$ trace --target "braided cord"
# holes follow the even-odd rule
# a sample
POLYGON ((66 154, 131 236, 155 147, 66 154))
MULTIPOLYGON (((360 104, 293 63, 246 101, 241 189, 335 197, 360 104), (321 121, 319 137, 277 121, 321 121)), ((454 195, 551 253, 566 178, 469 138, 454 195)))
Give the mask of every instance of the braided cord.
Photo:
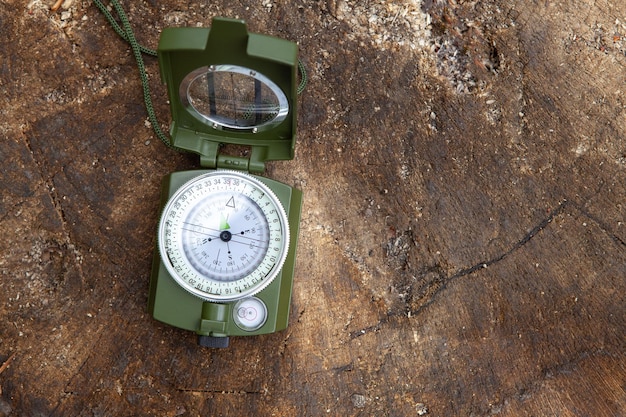
POLYGON ((303 92, 306 87, 308 79, 306 69, 302 61, 298 59, 298 68, 301 76, 301 80, 299 85, 297 89, 297 94, 299 95, 303 92))
POLYGON ((109 21, 116 32, 125 40, 129 43, 138 67, 141 80, 145 105, 149 120, 157 137, 169 148, 179 151, 185 151, 172 145, 170 138, 163 132, 159 125, 153 105, 151 95, 148 79, 143 59, 142 52, 151 55, 156 56, 156 51, 141 46, 137 41, 129 21, 118 0, 110 0, 121 22, 121 28, 112 15, 100 0, 93 0, 96 5, 102 12, 109 21))
MULTIPOLYGON (((94 3, 108 20, 112 27, 119 36, 124 40, 129 43, 130 42, 126 33, 119 25, 113 16, 106 7, 100 0, 93 0, 94 3)), ((140 44, 139 43, 139 47, 142 53, 153 56, 157 56, 156 50, 150 49, 140 44)), ((117 0, 112 0, 112 3, 117 3, 117 0)))

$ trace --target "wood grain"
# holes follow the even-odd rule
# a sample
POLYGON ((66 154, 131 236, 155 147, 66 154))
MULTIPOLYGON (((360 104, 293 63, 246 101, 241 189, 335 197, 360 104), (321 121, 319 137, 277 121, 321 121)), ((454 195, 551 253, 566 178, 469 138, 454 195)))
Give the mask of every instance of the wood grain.
MULTIPOLYGON (((293 161, 272 164, 265 174, 305 191, 290 326, 283 332, 255 338, 234 338, 227 350, 200 349, 194 335, 155 322, 146 312, 149 273, 158 215, 159 182, 165 173, 199 166, 195 158, 166 151, 146 125, 137 70, 127 48, 89 2, 70 2, 63 19, 38 2, 7 1, 0 6, 0 46, 0 158, 0 222, 4 236, 0 241, 0 363, 9 363, 0 374, 0 416, 219 416, 491 416, 623 416, 626 408, 626 298, 626 148, 624 84, 626 43, 625 2, 579 0, 567 2, 351 2, 229 2, 135 2, 126 6, 141 42, 154 47, 162 26, 208 24, 214 15, 246 18, 251 30, 298 41, 310 84, 300 98, 297 155, 293 161)), ((146 60, 160 120, 167 125, 169 112, 156 61, 146 60)))

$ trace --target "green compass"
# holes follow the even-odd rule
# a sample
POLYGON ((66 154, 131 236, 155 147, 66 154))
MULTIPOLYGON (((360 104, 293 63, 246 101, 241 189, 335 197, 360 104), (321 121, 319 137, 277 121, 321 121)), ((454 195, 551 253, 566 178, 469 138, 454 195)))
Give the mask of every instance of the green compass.
POLYGON ((157 233, 157 244, 150 284, 149 311, 159 321, 198 333, 201 346, 226 347, 230 336, 250 336, 270 333, 287 328, 302 200, 302 192, 290 186, 252 173, 264 172, 265 161, 293 159, 295 143, 297 86, 297 46, 292 42, 273 37, 249 33, 243 21, 215 17, 210 28, 168 28, 163 31, 159 42, 158 55, 162 79, 167 85, 172 115, 171 146, 198 154, 203 169, 170 173, 163 179, 162 212, 157 233), (245 150, 247 156, 223 154, 223 145, 234 145, 245 150))

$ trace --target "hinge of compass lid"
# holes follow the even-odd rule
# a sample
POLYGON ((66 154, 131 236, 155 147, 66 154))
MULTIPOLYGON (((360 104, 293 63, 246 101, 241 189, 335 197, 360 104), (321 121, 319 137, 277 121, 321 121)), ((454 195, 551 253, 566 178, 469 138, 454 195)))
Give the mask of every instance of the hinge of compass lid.
POLYGON ((201 167, 213 169, 219 168, 246 171, 257 173, 263 173, 265 170, 265 162, 268 158, 268 148, 264 146, 256 146, 234 145, 221 142, 214 137, 207 135, 203 133, 180 127, 176 123, 172 123, 171 133, 177 147, 190 151, 199 155, 201 167), (237 151, 244 156, 238 156, 233 151, 233 147, 237 151))
MULTIPOLYGON (((236 156, 225 152, 230 151, 229 147, 222 147, 217 155, 216 168, 241 170, 258 173, 263 173, 265 170, 265 165, 264 161, 267 160, 267 150, 263 147, 246 147, 245 152, 249 155, 245 156, 236 156)), ((202 157, 201 159, 201 165, 202 163, 202 157)))

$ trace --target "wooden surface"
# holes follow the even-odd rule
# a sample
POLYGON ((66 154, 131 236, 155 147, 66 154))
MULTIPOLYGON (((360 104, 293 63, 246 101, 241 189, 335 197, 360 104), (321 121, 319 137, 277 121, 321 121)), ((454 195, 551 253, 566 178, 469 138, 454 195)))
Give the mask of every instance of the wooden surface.
MULTIPOLYGON (((159 182, 167 172, 198 167, 197 159, 165 150, 147 125, 136 68, 127 48, 88 1, 68 1, 55 14, 48 11, 53 2, 8 0, 0 3, 0 157, 2 162, 0 193, 0 364, 0 416, 27 416, 626 416, 625 300, 626 254, 626 1, 402 1, 397 3, 356 1, 141 1, 124 3, 141 42, 154 47, 163 26, 206 25, 217 15, 247 19, 250 30, 298 41, 310 80, 300 99, 297 156, 294 161, 272 164, 265 174, 305 191, 290 328, 270 336, 234 339, 225 351, 198 348, 195 335, 155 322, 146 311, 149 274, 158 215, 159 182)), ((169 113, 155 60, 146 59, 161 124, 169 124, 169 113)))

